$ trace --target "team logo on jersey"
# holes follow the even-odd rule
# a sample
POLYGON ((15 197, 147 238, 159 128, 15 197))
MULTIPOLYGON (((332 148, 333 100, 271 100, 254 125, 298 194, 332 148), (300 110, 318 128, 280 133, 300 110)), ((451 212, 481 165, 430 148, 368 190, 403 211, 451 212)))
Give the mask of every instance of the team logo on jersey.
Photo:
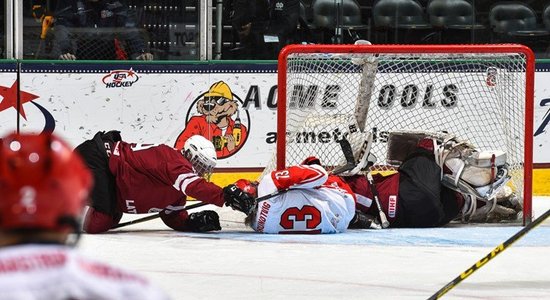
POLYGON ((235 94, 231 90, 230 86, 223 81, 219 81, 211 85, 208 91, 202 93, 195 99, 187 113, 185 127, 179 135, 175 143, 175 148, 179 149, 183 148, 186 140, 193 135, 201 135, 210 140, 213 144, 216 150, 218 159, 229 157, 238 152, 246 142, 250 129, 250 119, 248 110, 243 109, 243 101, 235 94))
POLYGON ((139 80, 139 75, 131 68, 128 70, 114 70, 109 73, 102 78, 102 82, 105 84, 105 88, 111 88, 130 87, 139 80))
POLYGON ((395 218, 397 209, 397 196, 395 195, 391 195, 389 196, 388 207, 388 217, 393 218, 395 218))
POLYGON ((28 106, 27 103, 30 103, 37 107, 43 115, 45 120, 44 127, 42 132, 53 132, 55 128, 55 120, 51 113, 45 108, 33 100, 40 98, 40 96, 24 91, 19 88, 19 84, 18 80, 15 80, 11 87, 4 86, 0 86, 0 96, 2 97, 0 101, 0 113, 9 109, 10 108, 14 108, 24 120, 27 120, 27 117, 25 109, 28 106), (19 100, 18 97, 18 92, 19 94, 19 100))

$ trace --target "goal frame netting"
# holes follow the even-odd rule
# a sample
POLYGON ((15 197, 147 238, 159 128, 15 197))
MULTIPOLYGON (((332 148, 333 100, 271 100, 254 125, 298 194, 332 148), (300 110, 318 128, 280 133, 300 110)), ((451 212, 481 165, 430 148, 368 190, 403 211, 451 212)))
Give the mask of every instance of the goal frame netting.
MULTIPOLYGON (((275 168, 279 170, 285 168, 287 163, 287 118, 288 100, 292 95, 288 86, 287 67, 290 56, 300 54, 352 55, 359 54, 371 55, 387 54, 391 55, 424 54, 463 54, 472 55, 479 54, 483 55, 496 54, 517 54, 525 57, 525 75, 523 133, 523 211, 523 224, 529 224, 532 219, 532 178, 533 156, 532 150, 533 136, 534 84, 535 57, 531 49, 525 46, 517 44, 456 45, 324 45, 318 44, 316 45, 289 45, 282 49, 278 58, 278 94, 277 117, 277 127, 278 135, 276 147, 276 159, 275 168)), ((360 89, 356 85, 353 89, 360 89)))

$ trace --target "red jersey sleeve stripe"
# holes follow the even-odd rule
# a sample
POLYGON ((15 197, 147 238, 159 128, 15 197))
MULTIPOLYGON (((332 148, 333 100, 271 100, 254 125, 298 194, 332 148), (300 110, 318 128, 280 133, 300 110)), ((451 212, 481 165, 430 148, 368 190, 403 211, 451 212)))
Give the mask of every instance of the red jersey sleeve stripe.
POLYGON ((309 178, 307 178, 301 181, 300 184, 304 184, 319 180, 320 179, 327 175, 326 173, 313 167, 300 165, 300 168, 309 170, 310 171, 315 174, 310 177, 310 174, 307 174, 309 178))

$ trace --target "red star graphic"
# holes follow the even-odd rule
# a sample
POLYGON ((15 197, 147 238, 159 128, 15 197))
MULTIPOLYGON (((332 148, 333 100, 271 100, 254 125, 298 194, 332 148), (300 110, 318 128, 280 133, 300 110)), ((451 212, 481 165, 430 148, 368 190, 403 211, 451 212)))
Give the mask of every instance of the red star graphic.
POLYGON ((133 68, 130 68, 129 72, 128 70, 128 77, 133 77, 135 73, 135 71, 133 71, 133 68))
POLYGON ((20 91, 20 100, 19 107, 17 107, 17 97, 18 81, 16 80, 11 87, 0 86, 0 96, 2 96, 2 99, 0 103, 0 112, 12 107, 19 111, 19 113, 26 121, 26 115, 22 105, 27 102, 28 102, 40 97, 33 94, 22 91, 20 91))

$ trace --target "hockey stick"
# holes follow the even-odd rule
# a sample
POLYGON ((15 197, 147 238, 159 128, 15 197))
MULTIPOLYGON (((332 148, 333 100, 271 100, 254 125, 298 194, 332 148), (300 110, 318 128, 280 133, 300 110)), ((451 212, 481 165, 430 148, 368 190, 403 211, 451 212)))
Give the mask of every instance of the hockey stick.
MULTIPOLYGON (((367 115, 369 110, 370 101, 374 88, 374 83, 378 65, 378 60, 374 54, 371 54, 365 58, 357 59, 352 59, 352 63, 357 64, 362 66, 362 74, 355 106, 354 113, 357 124, 361 132, 364 132, 366 124, 367 115)), ((365 40, 357 40, 354 45, 370 45, 371 43, 365 40)))
MULTIPOLYGON (((156 214, 137 219, 122 223, 118 224, 115 226, 110 229, 113 229, 119 228, 134 224, 140 223, 151 220, 156 219, 160 217, 159 213, 156 214)), ((197 203, 186 207, 182 210, 188 210, 196 208, 207 205, 209 203, 200 202, 202 203, 197 203)))
POLYGON ((370 172, 368 172, 366 176, 367 176, 367 180, 372 191, 375 202, 376 208, 377 206, 379 220, 382 227, 383 228, 388 228, 390 224, 385 214, 382 209, 379 199, 379 195, 377 190, 374 184, 373 178, 370 172))
POLYGON ((528 232, 537 226, 550 216, 550 209, 540 216, 531 223, 522 228, 522 229, 507 240, 496 247, 489 253, 447 284, 430 297, 429 300, 434 299, 438 299, 440 298, 449 291, 477 270, 483 266, 493 258, 502 252, 510 246, 515 242, 521 238, 528 232))
MULTIPOLYGON (((338 175, 342 173, 350 170, 354 168, 356 164, 351 145, 347 139, 344 137, 337 142, 340 144, 343 153, 346 160, 346 164, 335 169, 330 172, 331 175, 338 175)), ((261 201, 283 194, 291 190, 300 190, 300 188, 296 188, 292 189, 288 188, 283 190, 278 191, 265 195, 255 199, 256 204, 261 201)))
POLYGON ((338 140, 338 144, 339 143, 343 153, 346 160, 346 164, 337 168, 336 168, 330 173, 333 175, 338 175, 344 172, 348 171, 352 169, 356 166, 355 158, 354 157, 353 150, 349 141, 344 137, 341 138, 343 139, 338 140))

